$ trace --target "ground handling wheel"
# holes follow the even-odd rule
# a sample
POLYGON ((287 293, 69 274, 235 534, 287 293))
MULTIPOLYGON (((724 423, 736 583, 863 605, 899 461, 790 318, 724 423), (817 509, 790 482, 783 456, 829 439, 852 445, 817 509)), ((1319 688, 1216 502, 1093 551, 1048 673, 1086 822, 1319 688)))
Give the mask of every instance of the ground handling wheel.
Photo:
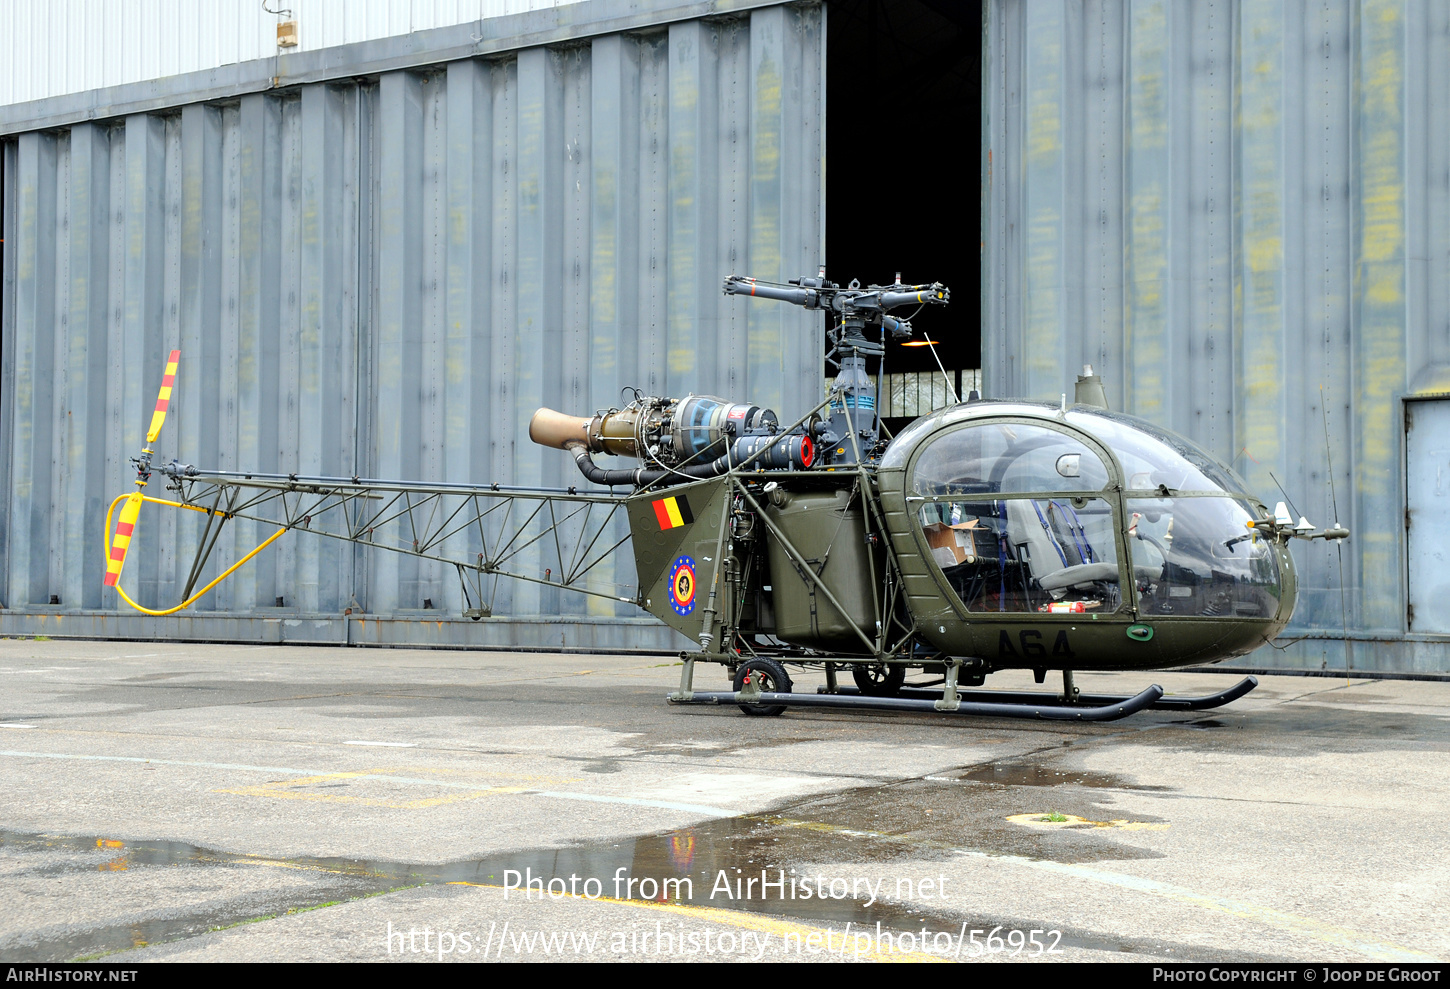
POLYGON ((896 696, 905 682, 906 667, 899 664, 854 664, 852 668, 852 676, 862 695, 885 697, 896 696))
MULTIPOLYGON (((771 659, 758 657, 740 663, 734 678, 734 690, 743 690, 747 674, 763 693, 791 693, 792 682, 783 665, 771 659)), ((769 717, 778 716, 786 710, 785 705, 739 704, 740 709, 747 715, 769 717)))

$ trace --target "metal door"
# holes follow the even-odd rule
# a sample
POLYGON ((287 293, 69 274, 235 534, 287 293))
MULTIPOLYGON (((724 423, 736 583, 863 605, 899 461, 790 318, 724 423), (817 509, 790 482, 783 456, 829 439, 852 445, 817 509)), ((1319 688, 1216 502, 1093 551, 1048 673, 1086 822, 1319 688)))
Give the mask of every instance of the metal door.
POLYGON ((1450 400, 1410 402, 1406 404, 1407 526, 1408 553, 1408 627, 1412 632, 1450 633, 1450 400))

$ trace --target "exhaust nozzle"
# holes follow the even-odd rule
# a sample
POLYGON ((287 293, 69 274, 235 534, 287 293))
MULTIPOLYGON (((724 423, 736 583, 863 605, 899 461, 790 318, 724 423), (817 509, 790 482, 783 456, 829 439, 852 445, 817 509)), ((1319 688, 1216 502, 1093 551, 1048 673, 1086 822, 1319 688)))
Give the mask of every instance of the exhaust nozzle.
POLYGON ((529 437, 534 443, 552 448, 566 450, 582 447, 593 453, 603 453, 616 456, 639 457, 635 432, 639 414, 637 410, 630 408, 620 411, 599 414, 592 417, 571 416, 546 408, 539 408, 530 420, 529 437))
POLYGON ((546 408, 539 408, 532 417, 529 426, 529 438, 536 444, 561 450, 579 445, 590 446, 590 418, 569 416, 546 408))

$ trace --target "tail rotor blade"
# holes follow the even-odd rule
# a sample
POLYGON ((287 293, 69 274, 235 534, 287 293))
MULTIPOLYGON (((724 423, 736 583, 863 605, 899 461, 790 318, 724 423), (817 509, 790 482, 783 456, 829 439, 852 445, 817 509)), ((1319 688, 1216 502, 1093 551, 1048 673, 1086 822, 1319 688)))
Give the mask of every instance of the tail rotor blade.
POLYGON ((142 492, 138 491, 128 496, 117 525, 115 536, 111 544, 107 561, 107 571, 103 582, 105 587, 117 586, 128 547, 133 537, 143 500, 142 492))
POLYGON ((155 442, 164 421, 170 398, 179 360, 179 349, 171 351, 164 374, 157 403, 147 435, 147 444, 155 442))
MULTIPOLYGON (((144 496, 141 490, 147 485, 151 476, 152 443, 156 441, 166 417, 179 361, 179 348, 170 352, 163 376, 157 402, 146 437, 146 444, 139 457, 131 459, 137 470, 137 491, 127 496, 114 535, 107 548, 106 572, 102 585, 116 588, 125 599, 124 591, 120 589, 119 581, 129 545, 133 538, 144 496)), ((116 505, 117 497, 107 514, 107 526, 116 505)))

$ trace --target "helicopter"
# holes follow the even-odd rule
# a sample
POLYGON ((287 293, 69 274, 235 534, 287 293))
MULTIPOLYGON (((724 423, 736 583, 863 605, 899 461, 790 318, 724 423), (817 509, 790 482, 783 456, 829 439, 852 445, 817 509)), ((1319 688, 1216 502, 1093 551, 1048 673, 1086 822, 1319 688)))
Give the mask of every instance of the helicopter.
POLYGON ((1274 639, 1292 616, 1298 586, 1288 539, 1346 539, 1338 524, 1321 531, 1280 504, 1271 512, 1236 473, 1185 438, 1139 418, 1109 411, 1101 378, 1088 365, 1076 381, 1073 405, 970 399, 918 418, 895 437, 884 436, 873 383, 865 371, 867 357, 883 358, 885 338, 910 339, 911 323, 888 315, 893 308, 947 304, 950 292, 940 284, 838 285, 819 275, 779 284, 731 275, 724 293, 779 301, 831 313, 829 360, 840 370, 826 400, 785 430, 772 412, 711 397, 644 398, 586 419, 540 409, 529 428, 534 442, 571 452, 588 481, 635 486, 630 515, 638 572, 646 577, 642 607, 701 645, 687 655, 675 703, 737 703, 747 715, 775 716, 792 706, 877 708, 1049 719, 1109 720, 1147 708, 1206 709, 1235 700, 1258 685, 1253 677, 1208 698, 1166 698, 1156 685, 1128 698, 1081 694, 1074 671, 1149 670, 1213 663, 1246 654, 1274 639), (1064 677, 1061 695, 965 690, 1006 669, 1031 669, 1038 684, 1053 670, 1064 677), (728 667, 733 691, 694 691, 692 665, 703 660, 728 667), (789 668, 823 669, 827 684, 815 694, 794 694, 789 668), (646 465, 634 471, 601 471, 591 459, 596 452, 637 458, 646 465), (937 679, 907 686, 911 673, 937 679), (848 670, 855 687, 839 683, 848 670))
POLYGON ((506 577, 634 604, 699 644, 681 654, 681 684, 666 697, 671 704, 733 704, 749 716, 777 716, 794 707, 837 707, 1056 720, 1111 721, 1146 709, 1199 710, 1230 703, 1258 685, 1253 676, 1209 697, 1166 697, 1157 684, 1128 697, 1081 693, 1074 672, 1154 670, 1220 662, 1269 643, 1290 621, 1298 589, 1289 539, 1346 539, 1338 523, 1320 531, 1280 503, 1271 511, 1236 473, 1185 438, 1137 417, 1109 410, 1101 377, 1085 366, 1071 404, 982 399, 974 393, 889 435, 876 406, 886 339, 910 340, 913 327, 891 310, 949 303, 950 291, 941 283, 839 286, 818 276, 781 283, 731 275, 723 291, 829 313, 828 360, 838 371, 825 399, 787 426, 773 410, 707 395, 647 396, 582 417, 539 408, 528 426, 532 442, 570 454, 589 491, 213 470, 151 461, 180 357, 173 351, 137 470, 137 491, 111 502, 122 510, 114 544, 106 527, 107 584, 144 614, 170 614, 190 606, 282 534, 301 530, 453 565, 461 582, 465 618, 491 618, 485 583, 506 577), (119 581, 146 502, 202 513, 205 518, 181 605, 154 611, 132 601, 119 581), (271 536, 199 590, 195 589, 223 525, 234 518, 276 524, 271 536), (598 565, 629 541, 639 582, 631 596, 598 589, 598 565), (990 674, 1013 669, 1061 673, 1062 692, 981 690, 990 674), (732 690, 696 690, 693 677, 699 663, 723 665, 732 690), (519 564, 552 531, 558 570, 519 564), (790 671, 823 671, 825 684, 814 692, 796 692, 790 671), (145 495, 153 470, 161 472, 176 500, 145 495), (637 468, 604 468, 593 460, 597 454, 634 459, 637 468), (457 537, 472 529, 483 552, 459 552, 457 537), (623 513, 629 533, 611 543, 610 522, 623 513), (867 372, 867 358, 878 359, 876 381, 867 372))

